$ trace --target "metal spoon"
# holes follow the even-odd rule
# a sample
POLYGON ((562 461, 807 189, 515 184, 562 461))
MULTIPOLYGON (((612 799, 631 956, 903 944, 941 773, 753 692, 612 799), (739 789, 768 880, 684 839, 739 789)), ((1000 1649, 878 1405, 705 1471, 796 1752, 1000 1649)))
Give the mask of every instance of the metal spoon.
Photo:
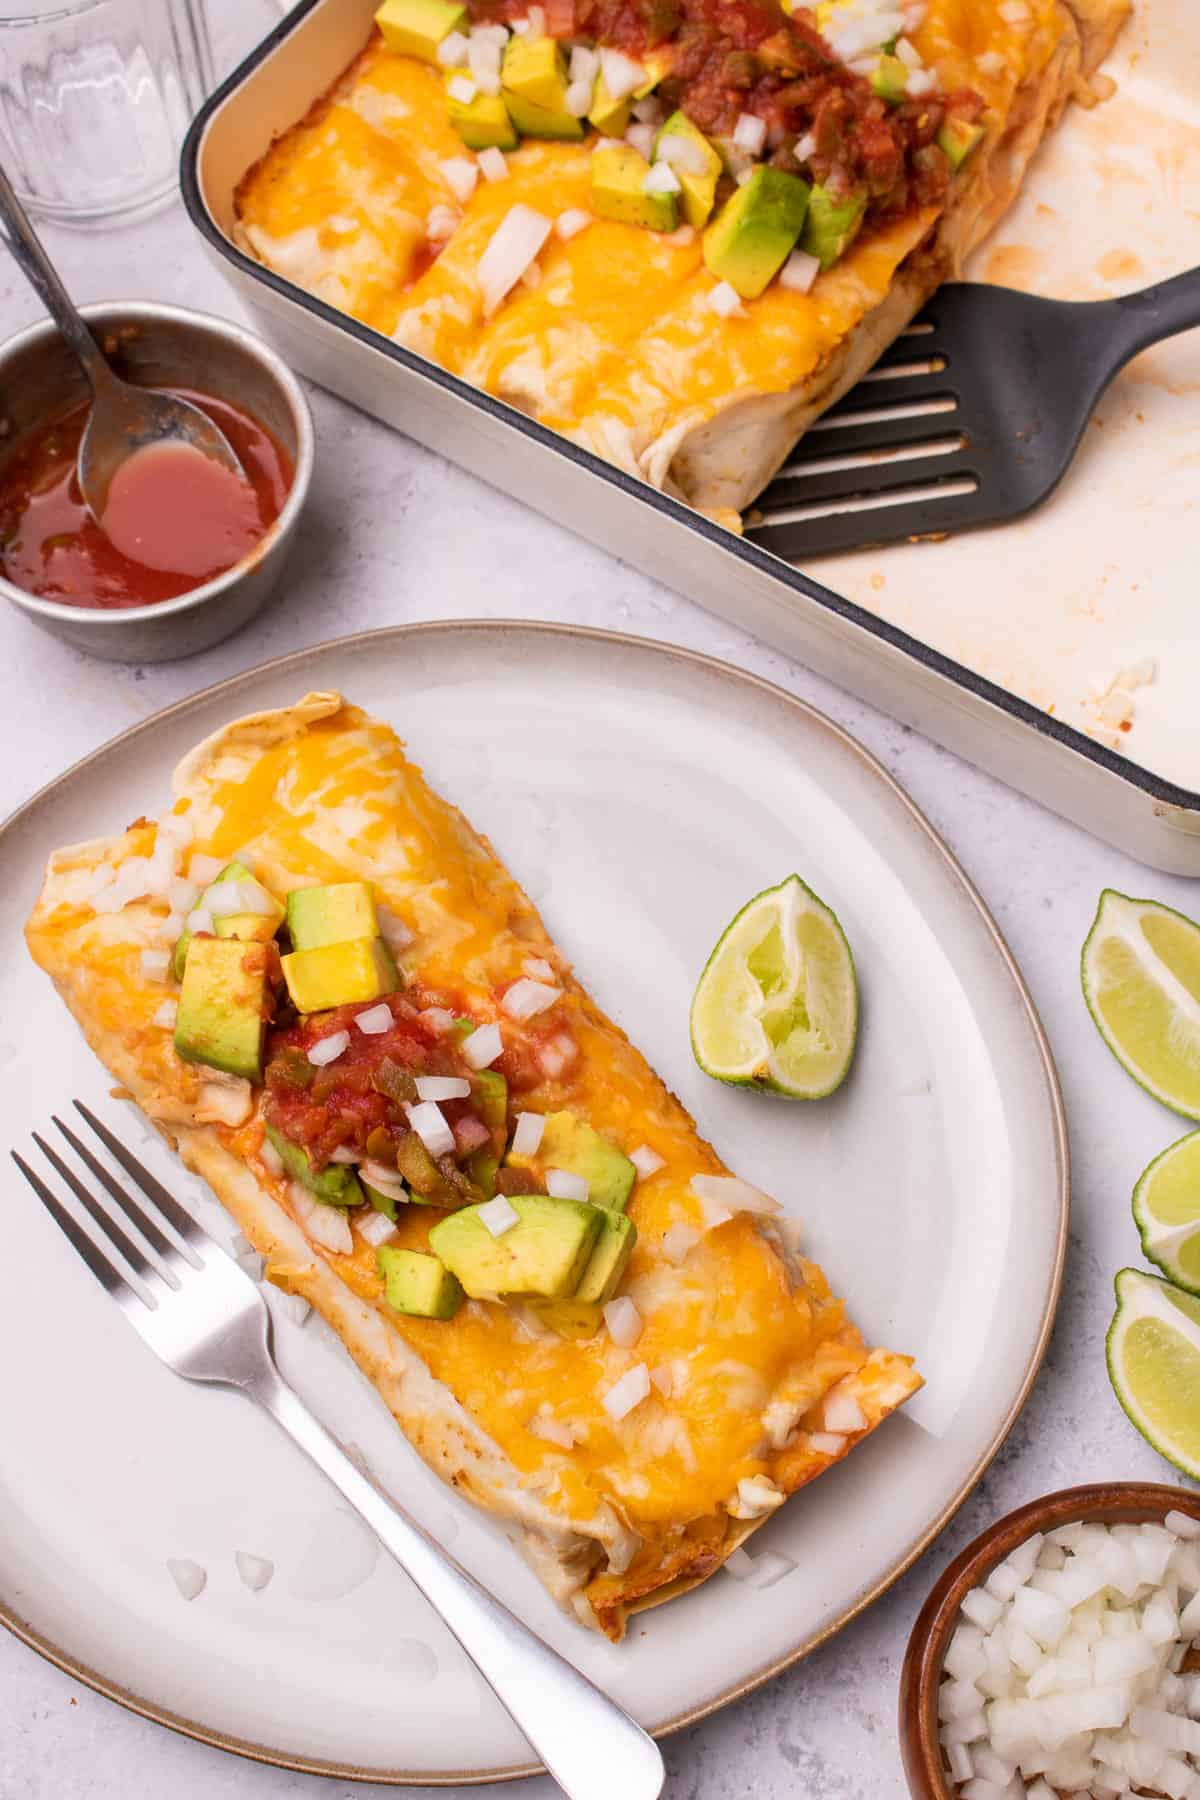
POLYGON ((130 384, 116 375, 86 323, 76 309, 37 236, 3 169, 0 167, 0 235, 81 363, 92 391, 93 405, 78 453, 77 474, 82 497, 98 524, 102 522, 111 482, 119 466, 134 452, 156 442, 172 441, 191 445, 239 476, 245 472, 224 434, 201 410, 175 396, 130 384))

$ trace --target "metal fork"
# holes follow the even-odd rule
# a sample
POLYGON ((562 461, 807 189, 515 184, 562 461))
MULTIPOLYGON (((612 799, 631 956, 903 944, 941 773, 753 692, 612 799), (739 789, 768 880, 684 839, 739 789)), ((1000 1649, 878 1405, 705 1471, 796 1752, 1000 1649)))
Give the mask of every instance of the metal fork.
POLYGON ((55 1115, 52 1122, 98 1186, 90 1187, 52 1144, 34 1132, 34 1142, 98 1228, 104 1242, 97 1242, 27 1161, 14 1150, 13 1159, 49 1213, 149 1347, 174 1371, 189 1380, 232 1388, 261 1405, 338 1488, 432 1605, 571 1800, 656 1800, 665 1775, 658 1747, 628 1715, 477 1583, 411 1518, 376 1489, 282 1379, 273 1360, 269 1312, 255 1283, 88 1108, 76 1099, 75 1110, 152 1205, 139 1203, 72 1129, 55 1115), (125 1228, 130 1223, 155 1253, 150 1258, 125 1228))

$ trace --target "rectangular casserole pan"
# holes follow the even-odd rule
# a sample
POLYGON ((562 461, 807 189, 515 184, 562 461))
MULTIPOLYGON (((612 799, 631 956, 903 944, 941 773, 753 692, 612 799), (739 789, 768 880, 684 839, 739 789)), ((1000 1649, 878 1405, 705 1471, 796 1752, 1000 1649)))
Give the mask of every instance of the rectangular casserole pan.
POLYGON ((278 135, 302 118, 364 45, 377 0, 303 0, 211 97, 192 124, 181 159, 184 201, 203 242, 265 335, 309 378, 605 549, 621 544, 621 558, 944 745, 1143 862, 1173 874, 1200 875, 1200 794, 1166 780, 821 584, 760 546, 739 537, 323 302, 247 256, 232 240, 237 184, 278 135))

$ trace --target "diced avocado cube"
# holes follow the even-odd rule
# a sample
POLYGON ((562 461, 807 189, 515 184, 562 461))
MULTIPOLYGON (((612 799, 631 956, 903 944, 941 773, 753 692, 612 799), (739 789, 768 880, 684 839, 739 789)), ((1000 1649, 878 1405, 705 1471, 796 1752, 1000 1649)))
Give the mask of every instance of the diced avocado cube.
POLYGON ((593 209, 598 216, 657 231, 672 231, 678 223, 678 195, 673 193, 645 193, 644 184, 651 167, 633 147, 624 143, 604 144, 594 152, 591 161, 591 196, 593 209))
POLYGON ((507 1124, 508 1085, 505 1077, 489 1069, 475 1074, 473 1081, 480 1114, 485 1124, 494 1129, 505 1128, 507 1124))
POLYGON ((698 230, 706 224, 714 205, 717 183, 722 171, 722 160, 716 149, 682 111, 675 111, 662 126, 655 143, 655 160, 671 160, 663 155, 664 142, 672 138, 679 139, 692 147, 697 166, 704 158, 704 168, 694 170, 672 163, 682 191, 680 198, 685 221, 698 230))
POLYGON ((455 1277, 436 1256, 424 1252, 387 1246, 377 1249, 377 1267, 385 1282, 387 1303, 395 1310, 406 1315, 447 1320, 455 1315, 463 1299, 463 1289, 455 1277))
POLYGON ((254 1081, 262 1080, 262 1058, 266 1016, 268 958, 265 945, 201 936, 193 937, 188 951, 178 1006, 174 1040, 177 1055, 189 1062, 205 1065, 254 1081))
POLYGON ((381 938, 361 938, 356 940, 326 944, 316 948, 296 951, 281 958, 282 968, 293 1003, 301 1013, 312 1013, 347 1004, 371 1001, 395 992, 399 985, 399 976, 391 953, 381 938))
MULTIPOLYGON (((214 918, 214 934, 220 937, 232 937, 247 941, 268 941, 273 938, 284 916, 284 909, 252 875, 244 865, 235 861, 227 865, 201 895, 197 903, 197 909, 206 907, 215 889, 224 883, 235 879, 244 889, 251 888, 271 904, 271 913, 240 914, 214 918)), ((175 944, 173 955, 173 972, 177 982, 182 980, 192 932, 185 930, 175 944)))
POLYGON ((444 38, 465 23, 468 8, 451 0, 385 0, 375 13, 375 21, 389 49, 398 54, 405 54, 431 63, 436 61, 437 48, 444 38))
POLYGON ((287 923, 294 951, 302 951, 353 940, 377 937, 379 932, 374 895, 369 884, 356 881, 292 889, 287 898, 287 923))
POLYGON ((812 189, 800 245, 805 252, 817 258, 823 270, 832 267, 844 253, 857 233, 865 211, 867 195, 861 190, 841 199, 834 198, 824 186, 818 183, 812 189))
POLYGON ((904 99, 907 86, 907 68, 901 59, 891 54, 883 54, 871 75, 871 85, 877 96, 889 104, 898 104, 904 99))
POLYGON ((587 116, 588 123, 603 136, 621 139, 629 125, 632 114, 632 96, 626 96, 619 100, 613 100, 602 73, 597 78, 591 109, 587 116))
POLYGON ((470 1206, 449 1214, 429 1232, 429 1245, 458 1278, 470 1296, 508 1295, 526 1297, 563 1298, 573 1295, 591 1255, 602 1224, 601 1209, 585 1203, 539 1195, 512 1197, 509 1202, 518 1215, 518 1223, 496 1238, 479 1216, 482 1207, 470 1206))
POLYGON ((360 1176, 360 1183, 365 1196, 375 1210, 381 1213, 394 1222, 397 1217, 397 1202, 390 1194, 386 1194, 369 1182, 365 1176, 360 1176))
POLYGON ((585 1304, 573 1299, 561 1300, 537 1300, 529 1302, 530 1308, 543 1323, 565 1338, 575 1340, 589 1339, 597 1335, 603 1323, 602 1307, 595 1304, 585 1304))
POLYGON ((985 129, 982 124, 969 122, 962 118, 952 115, 944 120, 937 134, 937 143, 949 159, 953 169, 957 171, 983 138, 985 129))
POLYGON ((288 1174, 325 1203, 346 1208, 363 1204, 364 1196, 353 1165, 331 1163, 319 1172, 314 1171, 308 1154, 303 1147, 293 1142, 272 1125, 266 1125, 265 1134, 278 1153, 288 1174))
POLYGON ((582 139, 585 134, 584 122, 567 112, 565 108, 546 108, 516 93, 505 92, 504 99, 511 121, 521 135, 538 139, 573 141, 582 139))
POLYGON ((531 41, 526 37, 512 36, 506 45, 501 70, 501 86, 507 93, 514 94, 549 110, 564 110, 567 81, 566 62, 561 48, 555 38, 543 36, 531 41))
POLYGON ((624 1213, 605 1209, 603 1223, 590 1259, 573 1298, 576 1303, 602 1305, 614 1296, 623 1276, 637 1239, 636 1227, 624 1213))
POLYGON ((720 211, 704 233, 703 248, 706 265, 718 279, 728 282, 743 299, 760 296, 790 254, 803 226, 809 201, 809 186, 798 177, 760 163, 720 211))
POLYGON ((447 89, 446 97, 450 121, 467 147, 477 150, 493 147, 509 150, 515 149, 519 142, 518 134, 502 96, 477 93, 471 101, 465 102, 456 98, 448 90, 457 73, 451 70, 446 77, 447 89))
POLYGON ((581 1176, 588 1182, 590 1203, 619 1212, 624 1210, 636 1179, 636 1167, 620 1150, 574 1113, 562 1111, 547 1115, 540 1144, 536 1156, 521 1156, 510 1151, 505 1160, 511 1166, 521 1169, 542 1171, 556 1167, 581 1176))

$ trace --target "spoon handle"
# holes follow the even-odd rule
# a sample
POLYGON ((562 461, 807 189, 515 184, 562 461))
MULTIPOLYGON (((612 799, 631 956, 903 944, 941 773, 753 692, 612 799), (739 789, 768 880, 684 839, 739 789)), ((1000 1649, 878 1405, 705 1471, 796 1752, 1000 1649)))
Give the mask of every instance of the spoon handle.
POLYGON ((112 379, 112 372, 90 330, 73 303, 40 241, 4 170, 0 166, 0 235, 24 274, 36 291, 81 363, 94 392, 112 379))

